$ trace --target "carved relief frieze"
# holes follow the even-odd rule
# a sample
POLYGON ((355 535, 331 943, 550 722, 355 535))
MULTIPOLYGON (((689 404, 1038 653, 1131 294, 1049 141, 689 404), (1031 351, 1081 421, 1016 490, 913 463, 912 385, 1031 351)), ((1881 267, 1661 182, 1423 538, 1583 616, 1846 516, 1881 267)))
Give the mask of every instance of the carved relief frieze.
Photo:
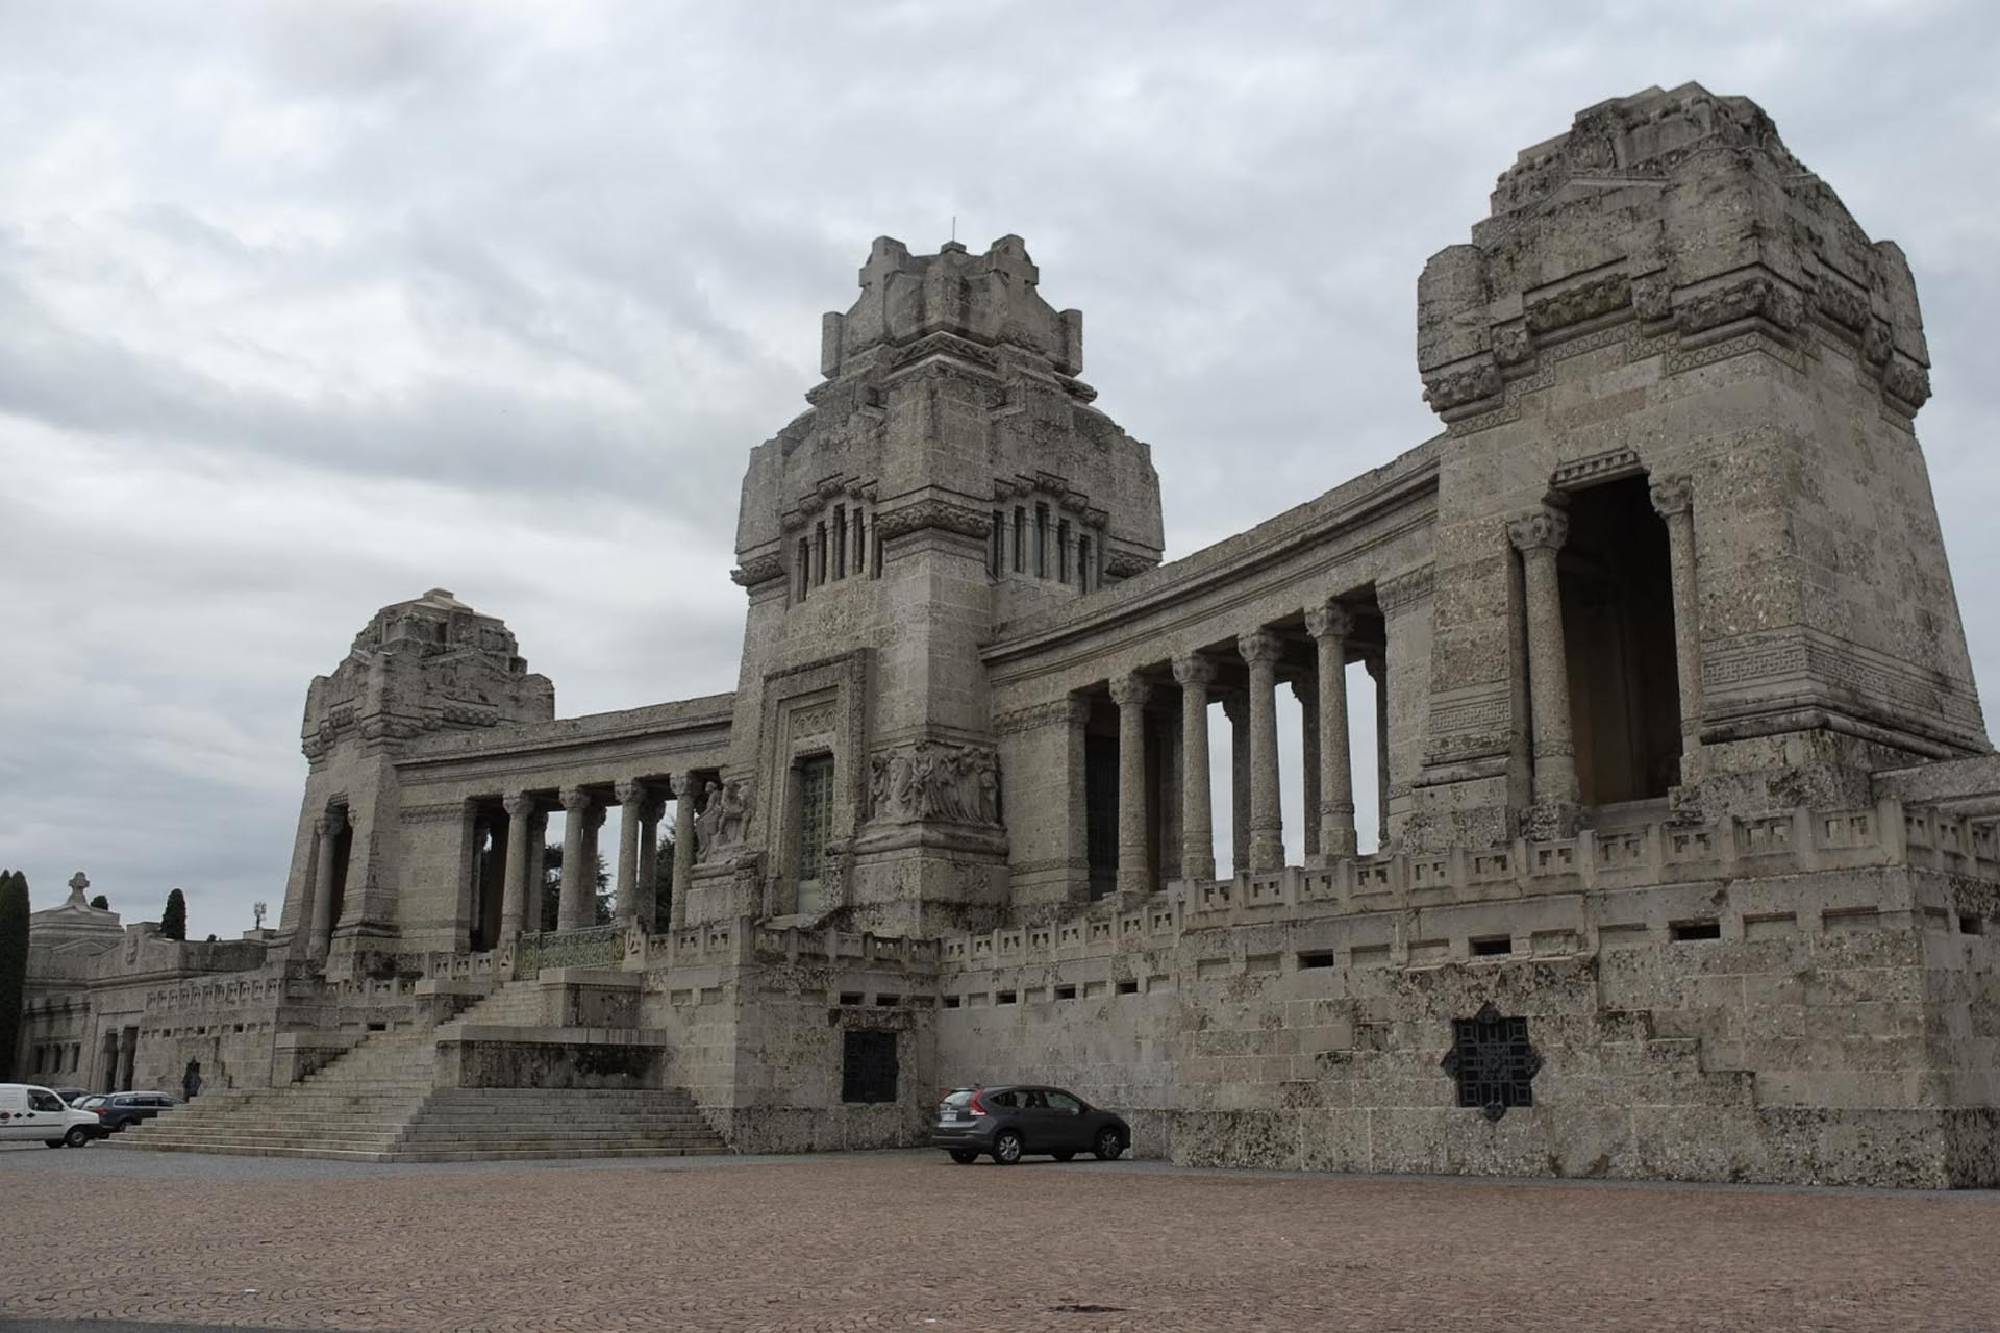
POLYGON ((1425 381, 1425 398, 1434 411, 1447 411, 1499 394, 1504 386, 1498 364, 1489 355, 1470 364, 1446 372, 1425 381))
POLYGON ((1603 316, 1626 306, 1631 301, 1631 282, 1625 273, 1613 273, 1593 279, 1527 305, 1524 315, 1527 330, 1538 335, 1544 335, 1603 316))
POLYGON ((1433 585, 1433 567, 1427 564, 1378 582, 1376 589, 1377 603, 1385 616, 1393 617, 1431 596, 1433 585))
POLYGON ((871 757, 869 796, 870 817, 878 823, 906 823, 930 820, 995 826, 998 822, 998 765, 996 753, 989 748, 919 741, 871 757))
POLYGON ((1552 486, 1557 489, 1570 489, 1621 476, 1633 474, 1642 470, 1641 460, 1635 451, 1627 447, 1621 447, 1560 465, 1552 475, 1552 486))
POLYGON ((1107 575, 1118 578, 1130 578, 1147 572, 1158 567, 1158 557, 1123 549, 1112 549, 1104 554, 1104 569, 1107 575))
POLYGON ((696 821, 698 863, 705 864, 727 860, 730 852, 741 845, 746 834, 753 808, 754 784, 750 778, 738 777, 720 781, 710 780, 705 784, 696 821))
POLYGON ((1675 311, 1675 328, 1684 336, 1700 333, 1757 316, 1786 331, 1798 328, 1803 316, 1803 303, 1795 290, 1764 275, 1744 277, 1710 289, 1678 305, 1675 311))
POLYGON ((463 800, 423 805, 407 805, 402 808, 399 815, 400 822, 405 826, 413 826, 453 822, 463 819, 466 813, 466 806, 463 800))
POLYGON ((780 553, 773 552, 744 560, 730 575, 732 582, 747 588, 785 577, 785 563, 780 553))
POLYGON ((975 537, 985 537, 990 531, 990 520, 987 514, 954 501, 934 497, 903 504, 894 509, 881 513, 876 521, 878 534, 886 541, 928 528, 934 528, 975 537))
POLYGON ((1090 709, 1088 700, 1074 696, 1013 710, 998 715, 994 721, 995 733, 1001 735, 1012 735, 1055 726, 1079 726, 1087 721, 1090 709))

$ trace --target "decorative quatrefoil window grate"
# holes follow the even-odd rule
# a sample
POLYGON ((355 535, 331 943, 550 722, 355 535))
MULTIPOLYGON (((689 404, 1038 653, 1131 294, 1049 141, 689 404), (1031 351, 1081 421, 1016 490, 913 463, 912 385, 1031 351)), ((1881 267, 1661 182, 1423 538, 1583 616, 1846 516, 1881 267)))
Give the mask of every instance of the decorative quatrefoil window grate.
POLYGON ((1542 1067, 1542 1059, 1529 1042, 1526 1017, 1504 1017, 1489 1000, 1471 1019, 1453 1019, 1453 1046, 1441 1064, 1456 1082, 1458 1106, 1480 1108, 1489 1121, 1498 1121, 1509 1108, 1533 1106, 1532 1080, 1542 1067))

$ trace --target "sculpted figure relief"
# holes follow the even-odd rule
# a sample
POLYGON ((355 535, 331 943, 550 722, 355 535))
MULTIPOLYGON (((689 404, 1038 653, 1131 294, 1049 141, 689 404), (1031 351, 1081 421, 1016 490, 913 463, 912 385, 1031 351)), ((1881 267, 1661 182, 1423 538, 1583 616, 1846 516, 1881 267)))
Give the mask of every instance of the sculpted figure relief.
POLYGON ((873 819, 884 822, 907 822, 934 819, 973 824, 998 823, 997 756, 990 750, 928 742, 921 742, 892 752, 871 757, 870 808, 873 819))
POLYGON ((701 809, 697 819, 698 862, 707 863, 717 851, 742 841, 751 809, 750 780, 738 778, 724 782, 708 781, 703 788, 701 809))

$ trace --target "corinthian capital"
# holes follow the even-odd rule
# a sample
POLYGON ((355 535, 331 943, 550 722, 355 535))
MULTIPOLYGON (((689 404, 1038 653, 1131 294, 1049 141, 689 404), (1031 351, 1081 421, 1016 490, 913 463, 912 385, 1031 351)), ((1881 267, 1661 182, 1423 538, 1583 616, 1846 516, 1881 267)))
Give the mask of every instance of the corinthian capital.
POLYGON ((634 780, 619 780, 614 785, 614 792, 619 804, 636 808, 646 804, 650 793, 648 787, 642 782, 634 780))
POLYGON ((1568 519, 1566 514, 1557 508, 1546 506, 1508 524, 1507 533, 1511 544, 1518 550, 1525 552, 1533 550, 1559 550, 1566 542, 1568 531, 1568 519))
POLYGON ((1685 474, 1655 478, 1650 484, 1650 496, 1654 509, 1664 518, 1689 511, 1692 503, 1692 480, 1685 474))
POLYGON ((534 813, 536 802, 523 791, 506 795, 502 799, 502 807, 513 821, 523 819, 534 813))
POLYGON ((1128 674, 1114 679, 1109 683, 1109 691, 1114 702, 1122 709, 1143 706, 1151 695, 1151 685, 1137 674, 1128 674))
POLYGON ((1278 635, 1267 629, 1260 629, 1241 635, 1238 639, 1238 651, 1249 664, 1274 663, 1282 656, 1283 644, 1278 635))
POLYGON ((572 786, 560 789, 560 803, 567 812, 586 811, 594 805, 594 799, 584 788, 572 786))
POLYGON ((1208 686, 1215 680, 1217 672, 1214 662, 1198 654, 1189 654, 1173 659, 1172 669, 1175 680, 1181 686, 1208 686))
POLYGON ((1317 640, 1331 636, 1336 639, 1343 639, 1351 633, 1354 627, 1355 616, 1346 606, 1335 600, 1329 599, 1325 603, 1305 608, 1304 615, 1306 628, 1311 636, 1317 640))

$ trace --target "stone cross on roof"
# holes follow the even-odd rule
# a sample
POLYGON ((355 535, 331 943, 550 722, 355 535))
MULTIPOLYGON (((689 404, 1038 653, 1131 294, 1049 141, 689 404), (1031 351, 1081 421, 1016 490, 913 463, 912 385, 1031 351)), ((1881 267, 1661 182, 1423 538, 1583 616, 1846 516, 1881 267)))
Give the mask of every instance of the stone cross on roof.
POLYGON ((85 892, 91 883, 80 869, 72 877, 68 883, 70 894, 68 905, 81 906, 86 906, 85 892))

